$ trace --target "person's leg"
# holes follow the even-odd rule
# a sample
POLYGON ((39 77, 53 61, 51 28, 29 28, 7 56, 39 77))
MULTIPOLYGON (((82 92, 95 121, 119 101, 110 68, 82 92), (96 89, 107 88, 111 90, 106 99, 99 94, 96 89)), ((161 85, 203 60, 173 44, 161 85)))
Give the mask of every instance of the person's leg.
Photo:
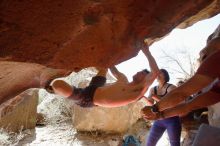
POLYGON ((51 85, 54 92, 55 93, 59 95, 64 97, 68 97, 72 95, 73 93, 73 87, 69 85, 69 84, 62 80, 56 80, 51 84, 53 85, 51 85))
POLYGON ((180 142, 181 130, 181 123, 178 117, 174 117, 176 118, 173 120, 167 120, 165 124, 166 124, 167 131, 169 139, 171 146, 180 146, 180 142))
POLYGON ((159 139, 160 139, 163 134, 165 130, 165 128, 162 124, 161 121, 155 121, 150 130, 146 145, 147 146, 156 146, 157 143, 159 139))
POLYGON ((95 88, 101 87, 105 85, 106 83, 106 79, 107 81, 106 77, 102 76, 97 76, 93 77, 89 85, 89 86, 86 87, 93 86, 95 88))
MULTIPOLYGON (((64 81, 62 80, 56 80, 51 84, 53 85, 51 85, 54 92, 59 95, 65 97, 70 97, 73 93, 74 95, 73 91, 73 87, 64 81)), ((100 69, 98 73, 95 77, 93 77, 90 83, 90 86, 103 86, 105 84, 106 80, 105 76, 107 71, 107 69, 100 69)))
POLYGON ((96 76, 94 76, 90 82, 89 86, 93 86, 97 88, 97 87, 101 87, 105 85, 106 81, 106 77, 107 69, 106 68, 103 68, 99 69, 99 70, 96 76))
POLYGON ((104 86, 106 82, 106 77, 107 69, 104 68, 104 69, 101 68, 97 74, 97 75, 92 78, 89 85, 86 87, 82 89, 80 88, 74 88, 72 95, 68 98, 75 100, 75 103, 80 106, 86 108, 92 107, 96 105, 94 102, 94 94, 97 88, 104 86))
POLYGON ((101 76, 106 77, 106 74, 108 70, 107 68, 95 68, 99 71, 98 72, 96 76, 101 76))

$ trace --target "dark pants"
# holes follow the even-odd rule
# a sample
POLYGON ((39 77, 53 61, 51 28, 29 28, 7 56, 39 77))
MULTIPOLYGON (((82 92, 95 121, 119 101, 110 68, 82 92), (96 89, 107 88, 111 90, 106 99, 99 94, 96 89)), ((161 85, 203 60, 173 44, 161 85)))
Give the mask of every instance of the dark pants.
POLYGON ((71 96, 67 97, 70 99, 74 100, 75 104, 76 104, 84 108, 87 108, 95 106, 93 102, 93 97, 97 88, 104 86, 106 82, 106 77, 100 76, 96 76, 94 77, 93 77, 89 85, 85 88, 79 88, 73 87, 74 89, 71 96))
POLYGON ((180 146, 181 127, 181 123, 179 117, 172 117, 170 118, 165 119, 161 120, 158 120, 154 122, 152 127, 151 127, 146 146, 155 146, 163 134, 166 129, 168 134, 171 146, 180 146))

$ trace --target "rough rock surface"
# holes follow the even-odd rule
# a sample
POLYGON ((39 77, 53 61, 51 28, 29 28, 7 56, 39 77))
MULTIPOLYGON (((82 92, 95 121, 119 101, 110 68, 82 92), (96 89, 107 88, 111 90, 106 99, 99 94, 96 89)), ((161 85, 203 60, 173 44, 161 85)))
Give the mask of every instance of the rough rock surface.
POLYGON ((84 109, 77 106, 74 107, 73 124, 76 129, 80 131, 103 131, 107 133, 121 133, 125 132, 134 125, 141 116, 140 113, 141 108, 143 108, 143 103, 139 102, 137 103, 130 104, 128 105, 123 107, 115 108, 107 108, 97 107, 90 109, 84 109))
POLYGON ((18 95, 24 91, 30 88, 40 88, 45 87, 48 81, 61 76, 64 76, 70 73, 69 71, 58 69, 52 69, 38 64, 30 63, 11 62, 5 61, 0 61, 0 104, 18 95))
POLYGON ((185 28, 197 22, 202 19, 209 18, 211 13, 219 11, 218 9, 220 8, 219 1, 213 1, 210 5, 205 8, 195 15, 189 18, 179 25, 178 28, 185 28))
POLYGON ((15 61, 38 63, 56 68, 64 68, 74 70, 91 66, 100 66, 104 67, 113 65, 130 58, 136 55, 140 48, 140 43, 144 38, 153 39, 162 37, 168 33, 174 28, 185 21, 185 24, 190 24, 202 19, 207 18, 219 13, 220 0, 186 0, 182 1, 170 0, 137 0, 129 0, 123 1, 113 0, 109 1, 103 0, 65 0, 61 1, 57 0, 46 0, 42 1, 34 0, 29 1, 15 0, 1 0, 0 5, 0 56, 0 60, 15 61))
MULTIPOLYGON (((147 38, 149 43, 152 43, 155 39, 160 38, 167 34, 174 28, 178 26, 185 27, 199 20, 213 16, 220 12, 220 0, 186 0, 182 1, 170 0, 148 0, 129 0, 123 1, 113 0, 109 1, 103 0, 65 0, 61 1, 57 0, 46 0, 42 1, 36 0, 27 1, 19 0, 0 0, 0 84, 5 86, 0 88, 0 103, 5 101, 27 89, 33 87, 42 87, 36 79, 38 73, 43 72, 44 67, 36 67, 36 64, 26 64, 20 62, 36 63, 55 68, 62 68, 76 71, 89 66, 109 67, 114 64, 117 64, 136 55, 139 50, 144 38, 147 38), (4 84, 13 77, 17 82, 13 84, 4 84), (6 65, 14 62, 18 61, 14 66, 6 65), (27 78, 31 82, 26 82, 27 78), (13 61, 11 62, 3 62, 5 61, 13 61)), ((50 80, 55 76, 51 76, 45 80, 50 80)))
POLYGON ((0 127, 2 128, 6 128, 7 130, 17 132, 23 129, 30 129, 35 128, 36 122, 37 111, 38 97, 38 90, 31 90, 33 91, 27 90, 29 91, 26 91, 12 99, 6 102, 0 106, 0 115, 1 113, 0 120, 0 127))

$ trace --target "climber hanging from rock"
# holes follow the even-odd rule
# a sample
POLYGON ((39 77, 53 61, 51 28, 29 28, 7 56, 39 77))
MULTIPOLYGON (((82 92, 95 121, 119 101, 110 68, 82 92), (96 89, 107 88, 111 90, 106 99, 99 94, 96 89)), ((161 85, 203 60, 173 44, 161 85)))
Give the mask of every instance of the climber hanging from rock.
POLYGON ((116 83, 106 84, 106 77, 107 69, 98 69, 99 71, 97 75, 93 77, 89 85, 85 88, 77 88, 73 86, 69 85, 69 84, 62 80, 54 80, 51 84, 47 86, 46 90, 51 91, 68 99, 74 100, 76 104, 82 107, 91 107, 95 106, 110 107, 116 107, 123 106, 136 101, 142 97, 153 82, 159 73, 159 70, 156 62, 150 52, 148 45, 145 44, 142 48, 143 52, 148 59, 151 70, 151 73, 146 69, 136 73, 133 77, 133 81, 129 83, 125 75, 118 71, 116 67, 109 68, 110 70, 117 79, 116 83))

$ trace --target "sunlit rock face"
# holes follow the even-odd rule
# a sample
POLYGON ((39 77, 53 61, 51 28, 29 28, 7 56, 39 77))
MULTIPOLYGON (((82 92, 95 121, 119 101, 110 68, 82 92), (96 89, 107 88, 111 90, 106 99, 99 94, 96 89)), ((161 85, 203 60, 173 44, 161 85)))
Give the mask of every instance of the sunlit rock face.
POLYGON ((73 124, 76 129, 80 131, 103 131, 109 133, 120 133, 125 132, 134 124, 135 124, 140 117, 140 111, 144 104, 140 102, 131 104, 128 105, 123 107, 113 108, 109 108, 97 107, 90 109, 85 109, 78 107, 80 106, 75 106, 74 109, 73 124))
POLYGON ((37 63, 56 68, 64 68, 74 70, 91 66, 100 66, 105 67, 117 64, 136 55, 140 48, 140 43, 145 37, 150 40, 162 37, 168 33, 177 26, 181 24, 187 26, 201 19, 207 18, 216 14, 219 12, 219 0, 186 0, 182 1, 170 0, 129 0, 123 1, 113 0, 109 1, 103 0, 65 0, 61 1, 57 0, 46 0, 42 1, 34 0, 30 1, 14 0, 1 0, 0 7, 0 60, 31 62, 37 63))
POLYGON ((38 94, 37 90, 28 90, 12 99, 6 102, 0 106, 0 128, 4 128, 7 130, 17 132, 24 129, 30 129, 35 128, 36 122, 37 110, 38 98, 38 94))

